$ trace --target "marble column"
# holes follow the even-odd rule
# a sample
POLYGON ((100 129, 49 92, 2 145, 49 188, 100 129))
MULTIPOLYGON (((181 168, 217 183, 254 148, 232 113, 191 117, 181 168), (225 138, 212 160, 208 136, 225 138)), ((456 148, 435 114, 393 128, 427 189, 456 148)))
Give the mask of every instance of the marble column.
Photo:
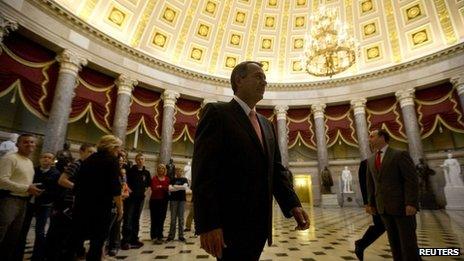
POLYGON ((464 114, 464 74, 463 74, 452 78, 451 81, 459 96, 461 105, 461 109, 464 114))
POLYGON ((131 78, 125 75, 120 75, 115 82, 118 89, 117 101, 116 104, 112 130, 113 134, 118 137, 123 141, 123 144, 125 144, 126 134, 127 131, 128 117, 130 110, 131 97, 133 88, 138 84, 137 80, 131 78))
POLYGON ((43 151, 55 153, 63 148, 66 136, 69 117, 71 110, 71 105, 74 94, 74 90, 77 85, 77 75, 81 68, 87 64, 87 60, 79 56, 75 53, 69 50, 64 50, 56 59, 60 64, 60 68, 53 100, 48 120, 45 131, 43 151))
POLYGON ((0 43, 2 43, 4 38, 10 33, 8 32, 14 31, 18 29, 18 24, 17 22, 10 19, 5 16, 3 15, 5 14, 0 13, 0 43))
POLYGON ((173 126, 174 120, 175 104, 180 95, 180 94, 174 91, 170 90, 165 90, 162 96, 163 102, 163 117, 162 124, 161 143, 159 163, 167 164, 171 158, 172 148, 172 144, 173 126))
POLYGON ((367 159, 370 155, 369 140, 369 136, 366 118, 366 113, 365 109, 366 103, 366 98, 358 98, 360 99, 355 99, 351 101, 351 103, 354 113, 356 127, 356 131, 358 142, 359 149, 361 157, 361 160, 367 159))
POLYGON ((276 113, 277 123, 277 133, 278 143, 280 150, 281 157, 281 161, 284 166, 288 168, 289 167, 288 160, 288 139, 287 116, 287 112, 289 108, 287 105, 277 105, 274 109, 275 115, 276 113))
POLYGON ((314 115, 314 121, 315 125, 317 149, 318 165, 318 169, 319 173, 327 166, 328 168, 328 157, 326 137, 325 121, 324 116, 324 112, 326 105, 320 103, 311 105, 311 108, 314 115))
POLYGON ((419 159, 424 157, 421 139, 418 122, 415 109, 414 96, 414 88, 409 88, 411 89, 401 90, 395 93, 397 99, 400 103, 401 111, 402 109, 403 120, 406 132, 410 156, 411 156, 416 166, 419 162, 419 159))

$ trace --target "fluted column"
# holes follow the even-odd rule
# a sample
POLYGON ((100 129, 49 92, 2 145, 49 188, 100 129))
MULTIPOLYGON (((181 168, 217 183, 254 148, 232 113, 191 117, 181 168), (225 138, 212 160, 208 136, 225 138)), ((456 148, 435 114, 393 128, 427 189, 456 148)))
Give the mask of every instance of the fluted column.
POLYGON ((314 115, 314 119, 316 134, 317 151, 318 163, 318 167, 319 173, 327 166, 328 168, 328 157, 326 137, 325 122, 324 116, 324 112, 326 105, 321 103, 317 104, 312 104, 311 108, 314 115))
POLYGON ((415 110, 414 97, 414 88, 409 88, 411 89, 401 90, 395 93, 397 99, 400 103, 401 111, 402 109, 403 120, 405 128, 408 141, 409 152, 416 166, 419 162, 419 158, 423 158, 423 151, 418 122, 415 110))
POLYGON ((43 151, 54 153, 62 148, 65 141, 69 116, 71 109, 71 105, 77 81, 77 75, 81 68, 87 64, 87 60, 79 56, 75 53, 69 50, 64 50, 56 59, 60 64, 60 68, 53 100, 45 132, 43 151))
POLYGON ((461 105, 461 109, 464 114, 464 74, 463 74, 452 78, 451 81, 459 96, 461 105))
POLYGON ((137 80, 131 78, 125 75, 120 75, 115 82, 118 89, 118 93, 116 105, 112 131, 114 135, 120 138, 123 142, 125 144, 128 120, 128 116, 130 111, 130 105, 132 93, 133 88, 138 84, 137 80))
POLYGON ((281 161, 284 166, 288 168, 288 139, 287 116, 287 112, 289 108, 287 105, 277 105, 274 109, 275 115, 276 113, 277 123, 277 133, 278 143, 280 150, 281 157, 281 161))
POLYGON ((173 126, 174 118, 175 104, 180 95, 180 94, 171 90, 165 90, 162 96, 163 102, 163 113, 162 128, 161 139, 160 158, 159 163, 167 164, 171 158, 172 148, 172 144, 173 126))
POLYGON ((0 43, 2 43, 5 36, 6 37, 9 33, 9 32, 14 31, 18 29, 18 23, 4 16, 4 14, 0 13, 0 43))
POLYGON ((370 156, 369 139, 368 141, 369 136, 366 118, 366 113, 365 109, 366 103, 366 98, 360 98, 351 101, 351 103, 354 113, 356 127, 356 131, 361 159, 362 160, 366 159, 370 156))

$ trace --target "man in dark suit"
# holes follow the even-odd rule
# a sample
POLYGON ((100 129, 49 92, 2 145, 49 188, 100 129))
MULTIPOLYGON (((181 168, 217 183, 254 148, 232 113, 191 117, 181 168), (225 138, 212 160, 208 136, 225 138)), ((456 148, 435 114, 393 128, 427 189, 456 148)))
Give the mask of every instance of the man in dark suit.
MULTIPOLYGON (((361 239, 355 241, 355 253, 359 260, 363 261, 364 254, 364 250, 380 237, 385 231, 385 228, 382 222, 380 215, 376 214, 372 215, 373 221, 373 225, 369 226, 361 239)), ((366 179, 367 171, 367 158, 360 163, 358 174, 359 183, 362 195, 364 206, 367 207, 368 205, 368 200, 366 179)))
POLYGON ((196 233, 200 235, 201 246, 205 251, 221 260, 258 260, 266 241, 272 245, 272 196, 274 196, 287 219, 292 216, 297 220, 297 229, 303 230, 309 228, 309 220, 289 182, 285 167, 281 163, 281 158, 273 126, 264 116, 256 113, 255 104, 262 99, 267 84, 262 65, 256 62, 242 62, 234 68, 231 77, 231 83, 235 96, 229 103, 221 103, 209 104, 205 107, 196 132, 192 165, 192 187, 194 202, 194 214, 196 233))
POLYGON ((385 130, 376 130, 370 133, 369 140, 370 144, 374 151, 374 155, 368 159, 367 183, 368 193, 368 205, 366 209, 369 214, 380 214, 382 220, 385 226, 394 260, 421 260, 418 253, 418 249, 416 233, 416 223, 415 216, 418 206, 418 179, 413 161, 407 152, 394 149, 388 146, 389 136, 385 130))

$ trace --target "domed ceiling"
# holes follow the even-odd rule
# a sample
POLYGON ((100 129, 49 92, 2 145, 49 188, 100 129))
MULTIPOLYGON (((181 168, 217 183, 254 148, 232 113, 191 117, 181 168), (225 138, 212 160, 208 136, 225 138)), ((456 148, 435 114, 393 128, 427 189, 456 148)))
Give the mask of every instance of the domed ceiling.
POLYGON ((464 38, 464 0, 458 0, 250 0, 84 0, 55 0, 61 5, 88 23, 111 37, 151 56, 169 63, 201 73, 228 79, 233 66, 242 60, 255 60, 263 63, 269 81, 278 83, 318 81, 322 79, 310 75, 305 72, 300 61, 303 54, 305 34, 310 28, 309 16, 322 6, 333 7, 338 10, 341 20, 348 25, 349 31, 361 44, 356 64, 346 71, 333 77, 346 77, 384 68, 412 60, 462 42, 464 38))

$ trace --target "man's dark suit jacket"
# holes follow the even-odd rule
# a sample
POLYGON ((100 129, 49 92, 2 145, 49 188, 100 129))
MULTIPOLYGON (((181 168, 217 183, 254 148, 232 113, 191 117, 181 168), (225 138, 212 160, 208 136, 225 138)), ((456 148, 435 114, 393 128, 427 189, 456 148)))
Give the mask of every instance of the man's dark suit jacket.
POLYGON ((380 171, 377 171, 375 164, 375 154, 368 159, 368 172, 367 176, 368 198, 368 202, 370 206, 376 207, 379 214, 385 214, 399 216, 405 216, 405 205, 413 206, 418 210, 418 179, 413 161, 407 152, 394 149, 388 146, 383 158, 380 171))
POLYGON ((196 131, 192 164, 192 187, 194 202, 194 214, 196 233, 201 234, 219 228, 223 228, 225 243, 236 247, 245 246, 267 238, 268 244, 272 243, 271 229, 272 225, 272 195, 276 199, 286 217, 291 217, 291 209, 301 205, 298 198, 289 182, 286 170, 281 163, 281 157, 273 126, 264 116, 257 114, 262 133, 264 148, 260 143, 259 139, 247 115, 236 101, 232 100, 228 103, 222 103, 208 104, 205 108, 196 131))

